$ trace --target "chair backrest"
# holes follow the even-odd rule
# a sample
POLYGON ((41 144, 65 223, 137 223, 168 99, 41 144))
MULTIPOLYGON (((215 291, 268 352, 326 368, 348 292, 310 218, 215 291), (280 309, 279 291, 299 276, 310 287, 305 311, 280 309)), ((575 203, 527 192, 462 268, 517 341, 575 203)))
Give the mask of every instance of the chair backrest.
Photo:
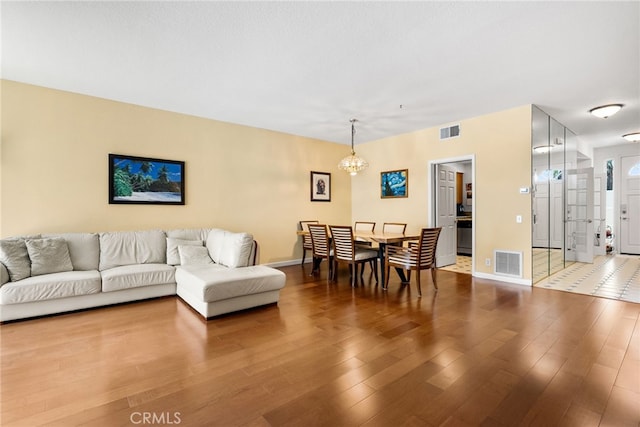
POLYGON ((405 223, 383 223, 383 233, 395 233, 404 234, 406 229, 407 224, 405 223))
POLYGON ((327 226, 323 224, 315 224, 311 223, 307 225, 309 230, 312 243, 312 248, 314 257, 323 258, 328 258, 330 253, 329 244, 329 240, 327 230, 327 226))
POLYGON ((354 229, 355 232, 374 232, 376 224, 375 222, 355 222, 354 229))
MULTIPOLYGON (((308 225, 311 224, 319 224, 319 220, 308 220, 304 221, 300 221, 299 224, 300 230, 305 231, 309 231, 308 225)), ((308 235, 303 235, 303 248, 306 249, 312 249, 312 245, 311 238, 310 234, 308 235)))
POLYGON ((355 252, 353 234, 353 230, 351 226, 329 226, 333 238, 334 254, 335 258, 339 260, 344 260, 353 261, 355 258, 355 252))
POLYGON ((418 251, 419 255, 418 262, 420 267, 429 268, 434 265, 438 239, 441 231, 441 227, 436 228, 424 228, 421 230, 421 234, 418 251))

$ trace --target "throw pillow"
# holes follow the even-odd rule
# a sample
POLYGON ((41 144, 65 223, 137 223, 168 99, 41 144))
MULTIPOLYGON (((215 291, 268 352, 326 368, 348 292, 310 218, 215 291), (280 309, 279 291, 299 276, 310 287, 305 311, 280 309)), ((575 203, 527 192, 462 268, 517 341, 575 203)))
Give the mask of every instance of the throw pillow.
POLYGON ((167 240, 167 264, 172 265, 177 265, 181 264, 180 255, 178 251, 178 246, 203 246, 203 240, 189 240, 169 237, 167 240))
POLYGON ((3 240, 0 240, 0 261, 7 269, 11 281, 17 281, 29 277, 31 274, 31 268, 27 248, 24 240, 20 239, 7 239, 3 240))
POLYGON ((43 239, 29 239, 25 240, 26 245, 29 257, 31 261, 31 275, 34 276, 53 273, 69 271, 73 271, 73 266, 71 262, 67 243, 65 239, 61 238, 47 238, 43 239))
POLYGON ((202 265, 213 264, 213 262, 209 255, 207 248, 203 246, 189 246, 179 245, 178 249, 180 257, 180 265, 202 265))

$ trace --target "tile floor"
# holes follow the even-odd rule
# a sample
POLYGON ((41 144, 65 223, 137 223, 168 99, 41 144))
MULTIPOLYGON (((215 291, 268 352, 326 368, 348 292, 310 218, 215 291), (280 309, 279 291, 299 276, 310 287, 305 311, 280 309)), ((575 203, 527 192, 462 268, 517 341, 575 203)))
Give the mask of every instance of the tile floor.
POLYGON ((470 256, 457 255, 456 264, 454 264, 439 268, 442 270, 451 271, 460 273, 471 274, 472 270, 472 257, 470 256))
MULTIPOLYGON (((624 255, 607 255, 605 256, 597 256, 592 264, 580 263, 572 263, 566 268, 534 284, 535 287, 565 291, 631 302, 640 303, 640 256, 624 255)), ((457 255, 456 264, 440 268, 442 270, 451 271, 459 273, 471 274, 472 257, 457 255)), ((561 251, 559 256, 552 256, 544 255, 544 263, 550 262, 558 268, 561 264, 561 251)))
POLYGON ((547 272, 555 273, 560 271, 569 266, 571 263, 566 263, 563 259, 563 253, 561 249, 532 248, 532 255, 533 281, 534 284, 548 276, 547 272))
POLYGON ((593 264, 575 263, 563 270, 535 284, 534 286, 543 288, 590 295, 631 302, 640 303, 640 256, 624 255, 607 255, 595 257, 593 264))

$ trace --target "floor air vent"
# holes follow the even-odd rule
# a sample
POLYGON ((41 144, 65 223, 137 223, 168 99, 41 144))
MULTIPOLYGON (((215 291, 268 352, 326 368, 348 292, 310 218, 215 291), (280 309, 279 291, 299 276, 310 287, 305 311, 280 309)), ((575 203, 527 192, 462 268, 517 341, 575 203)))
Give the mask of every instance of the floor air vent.
POLYGON ((460 135, 460 126, 458 125, 453 125, 453 126, 442 128, 440 130, 440 138, 441 140, 450 138, 457 137, 460 135))
POLYGON ((517 277, 522 277, 522 252, 517 252, 497 250, 494 253, 494 270, 495 274, 517 277))

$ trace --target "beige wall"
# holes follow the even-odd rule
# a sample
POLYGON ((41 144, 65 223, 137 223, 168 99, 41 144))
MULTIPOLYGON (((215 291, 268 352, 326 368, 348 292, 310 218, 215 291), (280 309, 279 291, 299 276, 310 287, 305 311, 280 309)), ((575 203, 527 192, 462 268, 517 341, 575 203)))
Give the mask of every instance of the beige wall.
POLYGON ((275 263, 300 258, 300 243, 294 232, 299 219, 318 219, 330 224, 349 224, 356 220, 391 221, 407 222, 413 232, 429 224, 432 192, 429 188, 429 163, 436 160, 475 155, 474 202, 476 272, 491 274, 494 268, 485 266, 484 259, 493 257, 493 249, 523 251, 524 279, 531 279, 531 218, 530 196, 518 194, 518 188, 530 186, 531 105, 461 121, 461 137, 440 142, 438 128, 432 128, 358 145, 355 150, 369 161, 371 168, 353 178, 337 169, 335 164, 347 153, 344 145, 194 117, 2 80, 0 89, 2 134, 0 153, 0 236, 46 232, 121 230, 210 226, 252 232, 261 245, 261 263, 275 263), (186 206, 137 206, 108 204, 107 153, 115 153, 186 161, 186 206), (405 199, 379 199, 380 171, 409 168, 409 197, 405 199), (332 172, 332 203, 310 202, 309 175, 310 170, 332 172), (515 215, 523 215, 523 224, 516 224, 515 215))
POLYGON ((461 137, 439 141, 439 128, 432 128, 358 145, 355 151, 370 162, 371 168, 352 179, 352 204, 353 220, 376 221, 380 227, 383 222, 406 222, 409 230, 417 231, 422 227, 430 226, 433 193, 430 188, 429 163, 441 159, 449 159, 475 155, 474 205, 475 250, 474 254, 476 271, 481 274, 493 274, 493 266, 485 266, 485 259, 489 258, 493 261, 494 249, 523 252, 523 280, 531 279, 531 196, 518 194, 520 187, 529 187, 531 182, 531 105, 521 107, 457 122, 461 128, 461 137), (380 199, 380 171, 409 169, 409 197, 400 199, 380 199), (520 224, 516 224, 516 215, 522 215, 524 221, 520 224))
POLYGON ((0 149, 0 237, 45 232, 124 230, 193 227, 217 227, 253 233, 260 244, 261 263, 273 263, 302 257, 299 241, 295 234, 297 222, 302 219, 320 219, 330 223, 351 223, 351 181, 347 175, 336 170, 337 163, 347 150, 343 145, 157 110, 2 80, 1 93, 2 139, 0 149), (108 205, 108 156, 113 153, 186 161, 186 206, 108 205), (330 203, 310 202, 309 174, 311 170, 332 172, 332 199, 330 203))

